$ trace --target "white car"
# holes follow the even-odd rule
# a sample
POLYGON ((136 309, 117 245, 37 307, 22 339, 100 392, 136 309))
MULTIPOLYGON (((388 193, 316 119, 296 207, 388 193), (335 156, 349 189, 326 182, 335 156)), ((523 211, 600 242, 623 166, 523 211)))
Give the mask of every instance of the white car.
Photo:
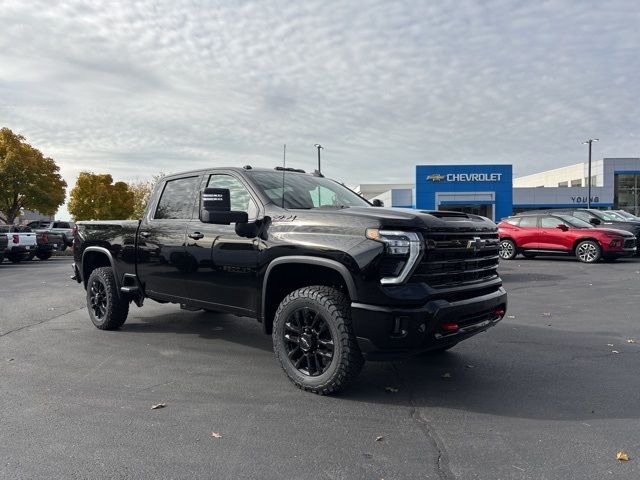
POLYGON ((16 226, 10 225, 0 225, 0 235, 3 235, 7 237, 7 246, 4 252, 6 258, 13 263, 17 263, 30 257, 31 253, 37 251, 37 234, 33 232, 20 232, 16 226))
POLYGON ((39 233, 42 232, 50 232, 62 235, 63 243, 60 250, 64 250, 68 247, 72 246, 76 228, 74 222, 64 221, 33 221, 27 224, 32 230, 39 233))

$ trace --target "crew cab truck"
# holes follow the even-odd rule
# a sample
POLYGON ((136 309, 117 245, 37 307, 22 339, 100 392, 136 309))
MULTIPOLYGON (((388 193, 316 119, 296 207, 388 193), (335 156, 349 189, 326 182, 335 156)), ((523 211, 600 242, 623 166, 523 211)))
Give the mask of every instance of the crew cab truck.
POLYGON ((448 349, 467 338, 495 325, 505 316, 507 296, 497 272, 499 242, 496 225, 486 218, 462 213, 376 207, 342 185, 323 176, 279 167, 274 170, 247 167, 193 171, 164 177, 154 189, 142 220, 78 222, 74 246, 74 278, 85 287, 89 316, 98 329, 117 329, 125 323, 131 302, 141 307, 145 299, 176 303, 189 310, 201 309, 252 317, 262 323, 264 333, 272 336, 274 352, 288 377, 298 387, 321 395, 336 392, 357 378, 365 359, 383 359, 448 349))
POLYGON ((4 255, 11 263, 17 263, 28 258, 32 252, 37 251, 37 238, 36 233, 22 231, 19 226, 11 225, 0 225, 0 235, 5 236, 8 241, 4 251, 4 255))

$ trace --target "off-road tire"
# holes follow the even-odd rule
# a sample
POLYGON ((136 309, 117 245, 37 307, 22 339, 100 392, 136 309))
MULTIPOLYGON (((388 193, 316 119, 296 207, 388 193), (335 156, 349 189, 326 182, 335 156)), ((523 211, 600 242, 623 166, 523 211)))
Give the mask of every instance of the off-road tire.
POLYGON ((92 271, 87 282, 87 295, 86 293, 87 306, 92 323, 99 329, 104 330, 115 330, 122 326, 126 321, 129 309, 129 300, 120 295, 117 289, 112 267, 101 267, 92 271), (104 286, 105 313, 101 316, 97 316, 92 303, 92 287, 96 282, 104 286))
POLYGON ((42 261, 47 260, 51 258, 52 254, 51 252, 45 252, 41 253, 37 253, 36 256, 42 261))
POLYGON ((576 257, 583 263, 596 263, 601 258, 602 254, 602 250, 600 246, 597 242, 590 240, 584 240, 579 243, 576 247, 575 252, 576 257))
POLYGON ((275 314, 272 336, 274 351, 279 360, 282 367, 289 379, 300 389, 322 395, 335 393, 351 384, 359 374, 364 364, 364 360, 357 343, 351 320, 350 306, 347 297, 342 293, 334 288, 326 286, 310 286, 296 290, 285 297, 279 306, 275 314), (288 356, 284 338, 285 330, 285 324, 291 315, 299 309, 308 309, 319 314, 328 327, 333 341, 333 356, 330 363, 324 372, 316 376, 311 376, 303 373, 296 368, 288 356))
POLYGON ((501 260, 510 260, 514 259, 517 255, 517 250, 516 245, 513 241, 508 239, 503 239, 505 240, 500 240, 499 247, 499 256, 501 260))

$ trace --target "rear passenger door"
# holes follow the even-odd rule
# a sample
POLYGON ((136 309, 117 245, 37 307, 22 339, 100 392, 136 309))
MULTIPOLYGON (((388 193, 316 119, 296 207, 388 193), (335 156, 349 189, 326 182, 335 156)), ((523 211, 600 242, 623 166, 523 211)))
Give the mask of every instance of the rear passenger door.
POLYGON ((518 247, 524 249, 530 249, 532 250, 539 249, 540 238, 538 224, 539 217, 534 215, 529 216, 522 216, 519 227, 520 227, 519 238, 520 239, 518 247))
POLYGON ((138 277, 143 285, 146 295, 156 298, 172 301, 179 301, 186 295, 185 282, 185 275, 195 267, 187 256, 185 248, 186 228, 193 215, 196 196, 201 180, 200 173, 189 176, 164 180, 160 197, 148 210, 139 227, 136 252, 138 277))

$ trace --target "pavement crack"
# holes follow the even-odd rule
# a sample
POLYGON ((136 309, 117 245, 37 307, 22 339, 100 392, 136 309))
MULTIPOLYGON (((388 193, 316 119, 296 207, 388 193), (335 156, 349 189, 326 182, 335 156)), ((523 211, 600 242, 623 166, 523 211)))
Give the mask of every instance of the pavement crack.
POLYGON ((87 307, 83 306, 78 308, 70 310, 55 316, 30 324, 19 327, 2 333, 0 333, 0 337, 4 337, 16 332, 43 324, 51 321, 66 315, 86 308, 87 307))
POLYGON ((442 480, 455 480, 455 476, 451 471, 449 465, 449 456, 444 443, 435 430, 431 422, 420 413, 420 409, 415 400, 415 396, 414 392, 405 381, 395 363, 391 363, 391 368, 394 372, 403 391, 408 392, 409 396, 410 417, 416 422, 424 435, 437 453, 435 464, 438 476, 442 480))

